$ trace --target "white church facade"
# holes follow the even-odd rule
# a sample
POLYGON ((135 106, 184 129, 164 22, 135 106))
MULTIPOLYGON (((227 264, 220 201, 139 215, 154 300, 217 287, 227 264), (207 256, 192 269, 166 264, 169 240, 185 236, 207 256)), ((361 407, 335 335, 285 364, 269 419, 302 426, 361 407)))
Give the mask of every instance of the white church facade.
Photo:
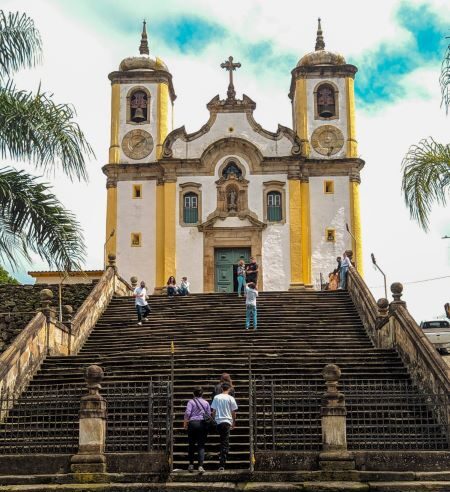
POLYGON ((124 278, 135 276, 145 280, 150 291, 159 292, 170 276, 188 276, 193 292, 230 292, 236 289, 236 266, 239 260, 255 256, 260 268, 258 287, 263 290, 283 290, 318 286, 320 274, 325 276, 336 267, 336 257, 351 248, 358 271, 362 269, 362 253, 359 202, 360 171, 365 163, 358 158, 355 128, 354 78, 358 69, 346 62, 342 55, 326 51, 319 21, 315 51, 302 57, 291 73, 292 129, 279 125, 276 133, 264 130, 253 118, 255 103, 247 96, 237 100, 233 82, 233 71, 240 66, 231 57, 221 65, 229 72, 230 80, 226 99, 215 97, 207 104, 210 119, 197 131, 188 135, 183 127, 173 130, 172 121, 175 96, 171 73, 163 61, 150 56, 144 24, 139 56, 127 58, 109 76, 112 86, 111 139, 108 164, 102 168, 107 177, 106 254, 116 254, 118 268, 124 278))

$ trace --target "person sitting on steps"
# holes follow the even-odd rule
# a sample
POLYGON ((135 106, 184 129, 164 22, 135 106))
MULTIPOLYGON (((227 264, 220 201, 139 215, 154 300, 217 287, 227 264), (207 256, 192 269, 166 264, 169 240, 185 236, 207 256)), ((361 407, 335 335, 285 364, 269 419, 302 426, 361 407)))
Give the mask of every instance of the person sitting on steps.
POLYGON ((150 313, 150 309, 146 299, 147 293, 145 282, 141 280, 140 287, 136 287, 134 291, 135 303, 138 319, 138 325, 141 326, 142 324, 142 320, 147 321, 150 313))
POLYGON ((178 292, 178 287, 174 276, 170 276, 167 282, 167 295, 170 297, 168 298, 173 298, 178 292))
POLYGON ((215 396, 211 406, 212 412, 212 417, 216 420, 220 441, 219 466, 219 472, 224 472, 225 467, 229 451, 229 443, 230 431, 236 427, 236 413, 238 406, 235 399, 229 393, 231 387, 229 383, 222 383, 222 393, 215 396))
POLYGON ((180 285, 178 289, 178 295, 183 296, 189 295, 190 293, 190 284, 187 277, 182 277, 182 280, 180 285))
POLYGON ((190 400, 187 404, 184 416, 184 428, 188 433, 188 440, 189 444, 188 451, 189 462, 188 471, 193 473, 194 469, 194 462, 196 447, 198 455, 198 472, 204 473, 203 465, 205 456, 205 445, 207 437, 207 424, 204 418, 204 414, 211 415, 211 411, 209 403, 202 398, 203 392, 202 387, 198 386, 194 388, 193 394, 194 398, 190 400))

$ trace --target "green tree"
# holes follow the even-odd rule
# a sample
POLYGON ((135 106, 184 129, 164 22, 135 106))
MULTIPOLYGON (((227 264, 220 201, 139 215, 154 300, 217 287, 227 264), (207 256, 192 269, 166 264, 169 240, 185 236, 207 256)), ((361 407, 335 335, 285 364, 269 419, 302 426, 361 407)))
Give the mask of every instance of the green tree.
MULTIPOLYGON (((402 189, 406 205, 409 209, 410 216, 419 223, 420 227, 427 231, 429 226, 429 215, 433 205, 437 203, 445 206, 450 195, 450 145, 437 143, 433 138, 429 137, 410 147, 402 162, 403 177, 402 182, 402 189)), ((442 102, 446 109, 447 115, 450 105, 450 43, 446 51, 442 65, 440 79, 442 102)))
POLYGON ((0 264, 0 284, 11 284, 18 285, 19 283, 16 279, 9 275, 9 274, 0 264))
MULTIPOLYGON (((40 62, 42 54, 42 44, 40 35, 32 19, 25 14, 4 12, 0 9, 0 157, 4 160, 31 162, 38 169, 48 175, 59 169, 72 179, 87 181, 86 158, 94 154, 78 124, 74 121, 75 111, 71 105, 55 103, 52 96, 38 89, 36 93, 17 89, 12 78, 13 74, 20 69, 33 67, 40 62)), ((29 260, 31 252, 37 254, 52 267, 66 270, 79 269, 85 255, 84 241, 80 226, 73 214, 66 210, 53 194, 49 186, 30 174, 7 165, 0 169, 0 258, 16 266, 22 257, 29 260)))

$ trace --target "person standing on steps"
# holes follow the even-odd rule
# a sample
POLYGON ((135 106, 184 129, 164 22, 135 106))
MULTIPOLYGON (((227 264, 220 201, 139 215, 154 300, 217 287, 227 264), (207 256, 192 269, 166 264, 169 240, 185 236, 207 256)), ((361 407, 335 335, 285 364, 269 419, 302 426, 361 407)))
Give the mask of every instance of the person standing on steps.
POLYGON ((244 260, 241 259, 238 264, 237 271, 238 291, 238 295, 240 298, 244 294, 245 284, 245 264, 244 260))
POLYGON ((220 381, 214 387, 212 392, 211 401, 212 402, 215 396, 221 394, 223 390, 222 391, 222 387, 223 383, 226 383, 230 385, 230 387, 229 394, 234 397, 235 397, 235 391, 231 377, 228 373, 224 372, 223 372, 220 378, 220 381))
POLYGON ((250 258, 250 262, 251 263, 246 266, 246 282, 250 284, 250 282, 255 284, 255 286, 257 285, 259 269, 257 262, 256 264, 256 260, 255 256, 250 258))
POLYGON ((212 412, 212 417, 216 420, 220 441, 219 468, 219 472, 224 472, 225 467, 229 451, 229 443, 230 431, 236 427, 236 412, 238 408, 235 398, 229 394, 231 388, 230 384, 226 382, 222 384, 222 393, 215 396, 211 406, 212 412))
POLYGON ((256 300, 258 296, 258 292, 256 289, 255 283, 251 282, 246 285, 246 329, 248 330, 250 327, 251 321, 253 321, 253 326, 254 330, 257 330, 257 311, 256 300))
POLYGON ((142 324, 142 317, 145 322, 150 314, 150 309, 146 299, 147 293, 145 282, 141 280, 140 287, 136 287, 134 291, 135 303, 138 319, 138 325, 141 326, 142 324))
POLYGON ((188 471, 193 473, 194 469, 195 452, 197 449, 198 459, 198 472, 204 473, 203 465, 205 456, 205 447, 207 436, 207 424, 204 418, 205 415, 211 415, 211 409, 209 403, 202 398, 203 392, 202 388, 198 386, 194 388, 193 397, 187 404, 184 416, 184 428, 188 433, 188 454, 189 462, 188 471))
POLYGON ((170 276, 167 282, 167 296, 168 294, 169 298, 173 298, 178 292, 178 287, 176 283, 176 280, 174 276, 170 276))
POLYGON ((344 252, 342 258, 341 265, 339 273, 339 277, 340 281, 338 290, 345 290, 347 287, 347 277, 349 268, 352 266, 350 260, 347 255, 347 252, 344 252))

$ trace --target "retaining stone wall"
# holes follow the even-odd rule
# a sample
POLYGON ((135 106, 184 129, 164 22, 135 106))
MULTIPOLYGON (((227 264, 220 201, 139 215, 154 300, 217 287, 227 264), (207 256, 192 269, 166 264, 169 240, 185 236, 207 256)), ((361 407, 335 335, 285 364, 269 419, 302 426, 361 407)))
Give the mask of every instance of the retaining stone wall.
MULTIPOLYGON (((21 331, 33 317, 36 310, 40 308, 40 301, 39 292, 43 289, 49 289, 53 291, 54 296, 52 302, 53 307, 58 311, 58 285, 53 284, 23 285, 18 285, 0 284, 0 353, 4 352, 12 341, 21 331)), ((62 286, 62 305, 68 304, 74 308, 74 315, 86 298, 95 284, 75 284, 62 286)))

